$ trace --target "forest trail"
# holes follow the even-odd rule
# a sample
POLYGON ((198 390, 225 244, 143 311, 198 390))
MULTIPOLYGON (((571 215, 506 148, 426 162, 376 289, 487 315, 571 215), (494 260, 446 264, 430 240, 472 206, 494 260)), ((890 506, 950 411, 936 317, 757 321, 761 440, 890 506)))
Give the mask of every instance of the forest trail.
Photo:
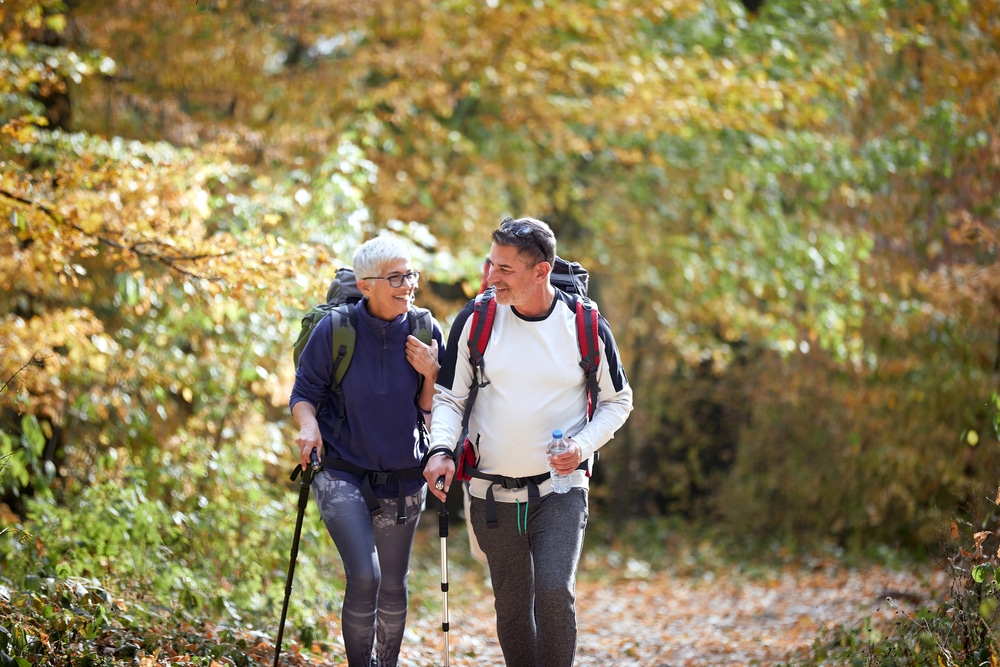
MULTIPOLYGON (((642 563, 626 562, 619 568, 582 566, 577 589, 579 633, 576 667, 743 667, 776 665, 804 654, 824 632, 841 626, 860 630, 868 618, 876 628, 887 629, 893 622, 910 622, 905 616, 933 604, 932 591, 943 592, 949 584, 946 572, 929 567, 919 572, 905 572, 877 566, 848 570, 833 559, 808 566, 775 568, 763 574, 722 576, 710 572, 697 577, 651 572, 642 563)), ((453 667, 502 667, 504 663, 495 632, 492 593, 484 570, 476 566, 454 569, 449 578, 449 658, 453 667)), ((443 638, 440 613, 441 592, 415 592, 399 667, 435 667, 443 664, 443 638)), ((317 666, 344 664, 333 658, 311 663, 317 666)))

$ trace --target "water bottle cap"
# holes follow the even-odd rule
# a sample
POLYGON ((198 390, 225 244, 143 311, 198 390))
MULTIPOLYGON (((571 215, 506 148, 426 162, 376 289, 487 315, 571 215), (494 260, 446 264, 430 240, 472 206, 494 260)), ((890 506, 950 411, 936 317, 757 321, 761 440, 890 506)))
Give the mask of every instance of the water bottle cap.
POLYGON ((563 433, 562 431, 557 429, 552 432, 552 435, 553 439, 559 439, 563 437, 563 433))

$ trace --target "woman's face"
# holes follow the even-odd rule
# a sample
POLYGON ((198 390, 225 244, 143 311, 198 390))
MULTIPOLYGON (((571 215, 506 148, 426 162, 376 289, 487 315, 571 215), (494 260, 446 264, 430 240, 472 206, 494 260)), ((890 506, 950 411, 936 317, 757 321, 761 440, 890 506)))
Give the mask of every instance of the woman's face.
POLYGON ((413 301, 417 284, 416 276, 402 280, 402 284, 398 287, 392 287, 390 279, 398 279, 402 276, 414 273, 411 262, 406 259, 397 259, 389 262, 384 266, 379 276, 362 278, 358 279, 358 286, 362 293, 368 300, 368 309, 371 315, 383 321, 391 321, 400 315, 406 313, 413 301))

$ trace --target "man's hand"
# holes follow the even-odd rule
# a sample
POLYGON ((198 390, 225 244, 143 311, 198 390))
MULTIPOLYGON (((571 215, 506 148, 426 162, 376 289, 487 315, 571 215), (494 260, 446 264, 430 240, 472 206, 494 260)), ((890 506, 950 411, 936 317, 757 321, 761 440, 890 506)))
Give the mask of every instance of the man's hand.
POLYGON ((450 488, 455 472, 455 464, 451 457, 447 455, 442 454, 433 456, 429 459, 424 469, 423 475, 427 482, 430 493, 443 502, 447 500, 447 494, 450 488), (437 488, 437 481, 444 476, 444 481, 443 488, 437 488))
POLYGON ((568 446, 567 450, 555 456, 549 458, 550 463, 557 473, 563 475, 568 475, 575 471, 579 466, 582 460, 582 451, 580 447, 572 438, 568 438, 567 441, 568 446))
POLYGON ((432 383, 436 380, 440 366, 438 359, 438 342, 432 338, 430 345, 425 344, 413 335, 408 335, 405 352, 407 360, 414 369, 432 383))

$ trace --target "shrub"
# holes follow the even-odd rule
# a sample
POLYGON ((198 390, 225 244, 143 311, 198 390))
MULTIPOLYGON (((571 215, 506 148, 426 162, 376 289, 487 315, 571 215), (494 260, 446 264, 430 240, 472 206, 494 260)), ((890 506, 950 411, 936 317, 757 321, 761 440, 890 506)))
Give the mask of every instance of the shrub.
POLYGON ((802 665, 848 665, 862 667, 922 667, 931 663, 947 667, 975 667, 1000 664, 1000 532, 1000 515, 995 502, 992 507, 981 506, 971 513, 979 519, 952 521, 948 535, 941 538, 942 557, 946 559, 951 579, 947 595, 913 614, 897 607, 897 619, 887 632, 866 623, 862 628, 840 628, 814 645, 812 654, 802 665))

